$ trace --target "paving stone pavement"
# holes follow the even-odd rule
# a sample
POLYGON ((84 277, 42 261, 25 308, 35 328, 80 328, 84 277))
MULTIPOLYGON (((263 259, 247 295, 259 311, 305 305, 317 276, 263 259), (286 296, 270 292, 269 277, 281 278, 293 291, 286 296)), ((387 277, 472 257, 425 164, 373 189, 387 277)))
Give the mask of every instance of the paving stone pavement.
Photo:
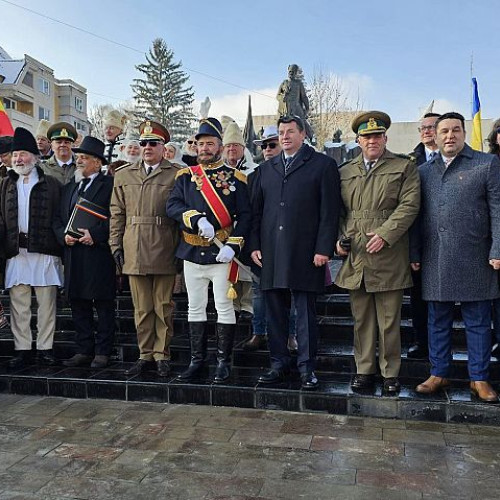
POLYGON ((171 500, 370 499, 499 499, 497 483, 500 472, 500 428, 467 424, 448 424, 262 410, 97 400, 82 400, 0 394, 0 499, 19 500, 167 499, 171 500))

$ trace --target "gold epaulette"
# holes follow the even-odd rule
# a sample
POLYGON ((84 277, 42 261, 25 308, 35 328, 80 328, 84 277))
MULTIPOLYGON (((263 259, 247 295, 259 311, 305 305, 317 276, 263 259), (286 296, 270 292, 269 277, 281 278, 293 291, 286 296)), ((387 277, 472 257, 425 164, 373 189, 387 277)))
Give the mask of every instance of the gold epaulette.
POLYGON ((238 180, 247 184, 247 176, 239 170, 235 169, 232 167, 234 171, 234 175, 238 180))
POLYGON ((190 169, 187 167, 185 167, 181 169, 177 172, 175 179, 176 177, 176 179, 182 175, 191 173, 190 172, 190 169))

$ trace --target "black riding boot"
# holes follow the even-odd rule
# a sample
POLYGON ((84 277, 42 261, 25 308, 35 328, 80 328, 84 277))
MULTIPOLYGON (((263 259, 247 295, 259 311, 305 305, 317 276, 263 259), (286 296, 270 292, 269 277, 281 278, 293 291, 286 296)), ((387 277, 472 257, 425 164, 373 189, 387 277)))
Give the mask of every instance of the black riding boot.
POLYGON ((202 370, 205 366, 205 359, 207 352, 207 341, 206 322, 189 322, 189 331, 191 354, 191 361, 188 369, 179 375, 178 379, 181 380, 188 381, 199 377, 202 370))
POLYGON ((214 380, 215 383, 223 383, 229 378, 231 369, 231 363, 235 329, 235 324, 223 324, 217 323, 217 359, 218 363, 216 368, 214 380))

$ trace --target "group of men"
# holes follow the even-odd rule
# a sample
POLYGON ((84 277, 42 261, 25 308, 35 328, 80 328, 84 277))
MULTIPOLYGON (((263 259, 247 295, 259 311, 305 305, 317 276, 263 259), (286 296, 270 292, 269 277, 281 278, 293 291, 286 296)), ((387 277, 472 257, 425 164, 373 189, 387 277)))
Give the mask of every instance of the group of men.
POLYGON ((412 298, 419 335, 410 357, 430 356, 432 376, 415 389, 428 394, 447 387, 451 361, 451 333, 454 302, 461 302, 468 343, 471 390, 481 401, 494 402, 499 398, 487 380, 491 343, 491 300, 500 296, 496 269, 500 269, 500 163, 495 157, 474 151, 465 142, 464 118, 456 113, 424 116, 421 126, 422 144, 415 149, 419 169, 412 156, 393 154, 386 147, 390 116, 377 110, 359 114, 352 123, 362 154, 339 168, 329 156, 317 152, 306 143, 306 126, 301 116, 285 115, 258 140, 265 160, 258 166, 244 160, 244 143, 235 123, 224 128, 216 118, 202 118, 195 138, 197 161, 184 168, 164 159, 164 148, 171 138, 166 127, 153 121, 144 121, 139 128, 139 158, 117 169, 113 180, 100 170, 113 156, 112 148, 92 137, 86 137, 79 148, 71 148, 77 132, 67 123, 52 124, 46 135, 54 155, 40 165, 36 139, 23 128, 16 129, 12 147, 12 169, 0 186, 0 234, 7 258, 6 287, 10 289, 12 324, 17 354, 11 365, 23 364, 30 352, 29 309, 31 286, 35 288, 39 305, 37 346, 39 359, 49 364, 56 362, 52 352, 56 289, 63 284, 60 257, 64 258, 65 287, 72 309, 76 333, 77 354, 64 363, 68 366, 107 366, 114 332, 115 269, 129 276, 140 356, 126 374, 138 375, 153 362, 160 377, 170 374, 170 343, 173 333, 173 286, 182 260, 187 291, 191 363, 179 378, 189 382, 207 373, 207 292, 211 282, 217 313, 217 365, 213 382, 226 382, 230 376, 236 318, 235 309, 242 314, 246 307, 253 313, 254 334, 245 345, 248 349, 263 348, 262 335, 267 332, 271 368, 258 379, 262 384, 288 380, 293 359, 289 350, 290 312, 296 312, 297 366, 304 391, 318 388, 315 369, 318 335, 315 307, 316 296, 324 290, 327 263, 334 253, 345 259, 334 283, 349 291, 354 323, 354 354, 357 371, 351 384, 355 391, 373 387, 378 364, 386 394, 398 393, 401 358, 400 320, 403 291, 417 283, 412 298), (74 209, 84 198, 104 211, 77 236, 68 234, 67 227, 74 209), (238 286, 238 274, 250 276, 247 287, 238 286), (98 323, 94 337, 93 308, 97 309, 98 323), (261 276, 258 284, 251 269, 261 276))

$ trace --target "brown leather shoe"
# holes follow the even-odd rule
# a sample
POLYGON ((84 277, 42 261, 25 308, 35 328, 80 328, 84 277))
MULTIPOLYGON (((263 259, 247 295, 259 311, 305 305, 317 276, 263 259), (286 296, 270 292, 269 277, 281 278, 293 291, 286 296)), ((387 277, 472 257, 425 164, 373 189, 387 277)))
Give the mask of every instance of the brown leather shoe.
POLYGON ((431 394, 449 386, 450 382, 445 378, 440 377, 431 375, 427 380, 417 386, 415 390, 420 393, 427 394, 431 394))
POLYGON ((248 351, 254 351, 267 348, 267 340, 265 335, 252 335, 252 336, 248 341, 243 344, 243 350, 248 351))
POLYGON ((498 395, 496 391, 492 387, 489 382, 485 381, 470 381, 470 387, 471 393, 484 402, 491 403, 498 403, 498 395))

